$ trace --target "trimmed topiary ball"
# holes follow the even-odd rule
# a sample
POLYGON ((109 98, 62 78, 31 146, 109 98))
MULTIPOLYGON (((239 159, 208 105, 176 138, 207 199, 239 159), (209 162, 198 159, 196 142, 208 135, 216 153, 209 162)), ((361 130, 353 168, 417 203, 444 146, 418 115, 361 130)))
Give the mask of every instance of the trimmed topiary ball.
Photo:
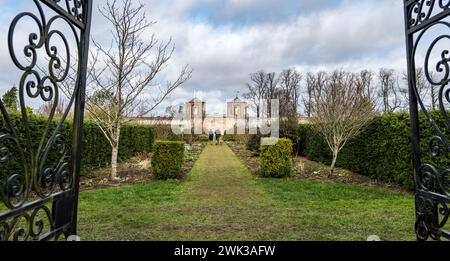
POLYGON ((293 168, 292 164, 293 144, 290 139, 281 138, 276 140, 269 138, 267 139, 263 139, 260 149, 261 149, 260 157, 261 167, 261 175, 264 177, 270 177, 281 178, 288 177, 291 175, 293 168), (264 144, 268 141, 268 145, 264 144))
POLYGON ((180 141, 156 141, 154 145, 152 160, 152 169, 154 174, 160 179, 166 180, 167 179, 175 179, 180 178, 181 174, 182 167, 184 159, 185 147, 185 143, 180 141))

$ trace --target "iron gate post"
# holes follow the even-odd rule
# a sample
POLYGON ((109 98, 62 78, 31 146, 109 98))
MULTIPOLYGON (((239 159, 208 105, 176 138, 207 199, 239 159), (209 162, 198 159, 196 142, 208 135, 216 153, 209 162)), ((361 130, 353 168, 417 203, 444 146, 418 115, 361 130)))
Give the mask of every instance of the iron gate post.
POLYGON ((83 135, 84 117, 85 103, 87 70, 89 53, 90 36, 92 13, 92 0, 86 0, 87 11, 84 13, 85 28, 81 36, 80 42, 82 54, 82 60, 80 68, 81 79, 80 84, 79 93, 77 96, 78 99, 75 106, 75 120, 74 118, 75 125, 73 143, 73 150, 74 164, 73 168, 75 177, 73 195, 72 218, 72 228, 71 235, 77 235, 78 207, 79 193, 81 162, 81 158, 83 147, 83 135))
POLYGON ((414 179, 415 184, 417 184, 417 175, 416 170, 420 169, 420 140, 417 138, 420 137, 419 128, 419 120, 418 101, 413 89, 414 84, 412 81, 416 78, 415 71, 411 68, 415 68, 413 58, 410 50, 412 50, 414 45, 413 40, 413 36, 407 33, 408 28, 407 26, 409 22, 407 12, 408 14, 408 9, 406 4, 404 10, 405 14, 406 35, 407 57, 407 69, 408 83, 409 101, 411 138, 412 160, 414 179))
MULTIPOLYGON (((416 77, 415 67, 414 62, 411 51, 414 46, 414 42, 413 35, 408 33, 409 15, 409 9, 405 0, 404 9, 405 34, 406 44, 407 72, 407 77, 409 100, 410 125, 411 141, 411 149, 412 153, 411 162, 412 166, 414 182, 415 186, 415 193, 417 190, 418 180, 419 176, 417 172, 420 168, 421 163, 420 160, 420 140, 419 119, 418 100, 413 89, 414 87, 414 82, 413 82, 416 77)), ((416 223, 419 219, 416 215, 416 223)), ((420 239, 417 237, 418 241, 420 239)), ((414 226, 417 227, 417 224, 414 226)))
POLYGON ((450 203, 450 171, 449 166, 436 166, 434 159, 442 158, 448 159, 450 151, 448 135, 450 128, 450 119, 445 105, 450 102, 450 90, 445 90, 449 84, 450 67, 449 44, 445 47, 436 47, 438 42, 446 39, 450 41, 450 23, 446 20, 450 15, 450 1, 436 0, 404 0, 404 13, 408 83, 410 115, 412 165, 415 187, 415 207, 416 221, 415 228, 417 240, 426 240, 430 238, 437 240, 443 238, 450 239, 450 233, 444 228, 450 215, 448 204, 450 203), (439 87, 439 115, 445 119, 445 124, 438 124, 434 116, 424 102, 425 98, 421 96, 417 86, 416 64, 418 57, 418 50, 424 42, 426 47, 420 51, 425 53, 423 69, 427 81, 432 88, 439 87), (428 143, 428 149, 421 148, 420 131, 421 127, 433 129, 435 135, 426 138, 428 143), (430 32, 436 25, 442 25, 445 29, 436 37, 432 35, 431 40, 423 36, 430 32), (439 49, 438 61, 431 70, 430 59, 434 48, 439 49), (438 82, 430 76, 433 71, 443 77, 438 82), (420 113, 429 121, 421 123, 425 126, 420 126, 420 113), (425 160, 424 154, 428 156, 425 160))

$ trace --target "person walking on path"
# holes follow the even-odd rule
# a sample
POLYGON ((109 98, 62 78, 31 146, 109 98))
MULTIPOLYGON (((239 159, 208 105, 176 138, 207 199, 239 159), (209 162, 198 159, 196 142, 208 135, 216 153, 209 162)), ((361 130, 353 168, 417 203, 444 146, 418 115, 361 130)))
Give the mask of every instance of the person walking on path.
POLYGON ((220 143, 221 133, 220 129, 216 129, 215 133, 216 139, 216 145, 218 145, 220 143))
POLYGON ((214 133, 212 129, 210 129, 209 134, 209 139, 210 143, 213 143, 214 137, 214 133))

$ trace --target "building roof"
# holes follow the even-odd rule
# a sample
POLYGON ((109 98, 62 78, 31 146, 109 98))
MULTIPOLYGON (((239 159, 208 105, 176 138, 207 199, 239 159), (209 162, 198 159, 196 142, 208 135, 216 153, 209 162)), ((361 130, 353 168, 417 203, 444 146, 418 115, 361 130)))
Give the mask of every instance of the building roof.
POLYGON ((235 98, 231 101, 228 103, 246 103, 246 102, 242 100, 237 96, 235 97, 237 98, 235 98))
POLYGON ((203 103, 203 101, 198 98, 195 98, 190 101, 188 102, 191 103, 203 103))

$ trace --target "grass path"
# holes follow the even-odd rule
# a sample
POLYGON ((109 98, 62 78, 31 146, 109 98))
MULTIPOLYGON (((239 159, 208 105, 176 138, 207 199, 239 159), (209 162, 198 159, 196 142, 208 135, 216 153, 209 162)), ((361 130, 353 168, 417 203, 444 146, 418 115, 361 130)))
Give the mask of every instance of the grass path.
POLYGON ((364 240, 370 235, 377 234, 384 240, 413 240, 414 206, 412 197, 380 189, 374 189, 363 186, 356 186, 312 181, 290 180, 255 179, 243 164, 226 145, 220 146, 210 146, 206 147, 186 181, 160 181, 120 188, 80 193, 80 209, 79 234, 83 240, 364 240))
POLYGON ((218 202, 222 205, 235 204, 242 204, 249 201, 253 202, 254 198, 261 196, 254 186, 254 182, 247 170, 234 154, 228 146, 223 145, 221 146, 208 146, 199 159, 189 181, 193 191, 187 195, 187 200, 200 200, 204 204, 213 204, 218 202))
POLYGON ((225 146, 208 146, 198 161, 187 184, 189 192, 181 197, 181 201, 188 203, 181 209, 193 216, 187 217, 189 221, 176 227, 189 238, 204 239, 222 239, 226 240, 241 239, 268 239, 264 236, 270 231, 271 225, 267 221, 271 218, 265 210, 271 208, 275 203, 265 198, 264 191, 256 185, 255 181, 241 161, 234 155, 230 148, 225 146), (201 218, 203 222, 197 222, 201 218))

